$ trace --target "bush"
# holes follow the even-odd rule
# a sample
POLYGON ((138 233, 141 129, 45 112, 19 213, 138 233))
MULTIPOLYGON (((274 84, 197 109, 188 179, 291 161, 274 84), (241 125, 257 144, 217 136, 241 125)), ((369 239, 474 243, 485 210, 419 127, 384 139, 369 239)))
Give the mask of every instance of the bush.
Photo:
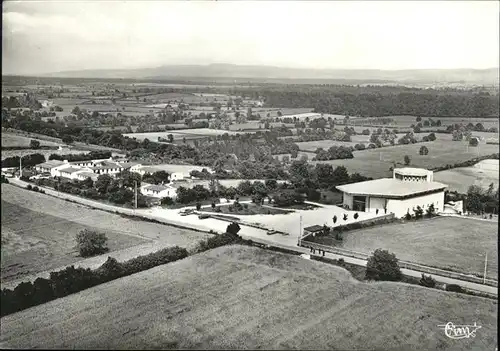
POLYGON ((420 206, 417 206, 415 210, 414 209, 415 214, 415 218, 417 219, 421 219, 423 216, 424 211, 423 210, 420 206))
POLYGON ((407 212, 405 216, 406 221, 407 220, 411 220, 412 218, 411 214, 408 212, 407 212))
POLYGON ((9 181, 5 175, 1 175, 1 183, 4 183, 9 184, 9 181))
POLYGON ((161 204, 164 205, 168 205, 166 206, 172 205, 174 204, 174 200, 170 197, 166 197, 161 199, 161 204))
POLYGON ((27 190, 32 190, 32 187, 29 183, 26 187, 27 190))
POLYGON ((355 220, 357 220, 357 219, 359 216, 360 215, 356 212, 353 217, 354 217, 355 220))
POLYGON ((422 276, 419 282, 420 285, 425 287, 434 288, 436 284, 436 281, 430 275, 428 276, 422 273, 422 276))
POLYGON ((227 226, 226 232, 234 235, 238 235, 237 234, 240 230, 241 229, 238 223, 234 222, 233 222, 227 226))
POLYGON ((366 273, 366 279, 374 280, 397 281, 401 280, 402 275, 399 267, 397 258, 393 253, 389 253, 387 250, 377 249, 372 256, 368 258, 366 273))
POLYGON ((435 216, 436 212, 435 209, 434 204, 432 204, 426 209, 426 213, 427 217, 431 217, 435 216))
POLYGON ((336 223, 338 218, 337 217, 335 214, 332 219, 334 224, 336 223))
POLYGON ((470 139, 469 144, 469 145, 474 147, 478 146, 479 142, 478 143, 478 139, 473 137, 473 138, 470 139))
POLYGON ((87 257, 95 255, 101 254, 108 251, 107 244, 107 237, 102 233, 85 229, 79 232, 76 237, 78 249, 82 257, 87 257))
POLYGON ((429 151, 427 147, 425 146, 421 146, 419 152, 420 155, 428 155, 429 151))
POLYGON ((445 289, 446 291, 455 292, 461 293, 464 292, 463 288, 460 286, 456 284, 447 284, 445 289))

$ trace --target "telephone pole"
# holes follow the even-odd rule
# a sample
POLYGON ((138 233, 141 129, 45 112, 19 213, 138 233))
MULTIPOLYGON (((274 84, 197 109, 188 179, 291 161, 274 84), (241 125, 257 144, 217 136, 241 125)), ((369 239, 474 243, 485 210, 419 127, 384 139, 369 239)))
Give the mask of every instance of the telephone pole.
POLYGON ((299 230, 299 234, 298 245, 300 248, 301 244, 302 230, 302 215, 300 215, 299 230))
POLYGON ((486 279, 487 263, 487 252, 485 255, 485 265, 484 269, 483 284, 486 284, 486 279))
POLYGON ((22 155, 20 158, 19 169, 20 173, 19 174, 19 179, 21 178, 22 174, 22 155))
POLYGON ((135 187, 135 200, 134 205, 135 203, 135 209, 137 209, 137 181, 134 181, 135 187))

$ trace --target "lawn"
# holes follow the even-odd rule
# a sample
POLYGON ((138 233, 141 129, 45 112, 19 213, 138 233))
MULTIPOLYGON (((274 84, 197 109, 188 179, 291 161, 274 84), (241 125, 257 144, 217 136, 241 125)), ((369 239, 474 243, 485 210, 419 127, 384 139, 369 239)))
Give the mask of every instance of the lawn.
POLYGON ((497 325, 497 301, 424 288, 400 283, 366 283, 357 281, 344 269, 323 263, 303 259, 296 256, 267 251, 253 247, 226 246, 129 276, 1 318, 0 345, 6 348, 148 349, 351 349, 493 350, 496 345, 497 325), (481 326, 475 338, 452 340, 438 326, 449 321, 459 325, 476 323, 481 326))
MULTIPOLYGON (((485 254, 488 253, 487 277, 496 279, 498 272, 498 249, 497 244, 498 230, 496 222, 482 221, 471 219, 451 217, 436 217, 438 218, 402 223, 395 223, 352 231, 344 233, 344 241, 341 247, 355 251, 370 254, 378 248, 386 249, 394 253, 401 260, 467 273, 483 275, 484 269, 485 254)), ((329 238, 316 238, 325 244, 329 244, 329 238)))
POLYGON ((186 229, 182 229, 154 223, 124 218, 118 215, 98 210, 93 210, 87 207, 42 194, 23 189, 7 184, 2 184, 2 207, 1 211, 2 221, 1 227, 2 231, 2 281, 18 279, 25 275, 55 268, 81 260, 74 248, 74 237, 81 229, 90 228, 107 233, 110 250, 118 250, 152 241, 185 247, 192 245, 205 238, 206 234, 186 229))
POLYGON ((466 161, 474 158, 499 152, 498 145, 493 145, 481 143, 478 147, 471 147, 467 148, 465 142, 461 142, 437 139, 436 141, 404 145, 400 145, 380 148, 376 149, 369 149, 353 152, 354 159, 343 159, 327 161, 313 161, 315 162, 331 164, 335 166, 342 165, 346 167, 349 173, 357 172, 363 175, 375 178, 386 177, 391 177, 393 172, 388 169, 396 162, 400 163, 397 167, 402 167, 405 155, 410 156, 411 160, 410 167, 428 168, 426 169, 442 166, 448 164, 454 164, 466 161), (419 155, 419 148, 425 145, 429 151, 429 155, 419 155))
POLYGON ((58 146, 63 143, 59 143, 50 141, 35 139, 13 133, 3 132, 1 134, 1 143, 2 147, 26 147, 30 146, 30 140, 37 140, 41 146, 58 146))
POLYGON ((434 180, 440 182, 446 183, 449 187, 450 190, 455 190, 462 193, 466 193, 468 189, 471 185, 476 185, 481 187, 486 190, 492 182, 497 190, 499 183, 499 159, 496 160, 484 160, 471 167, 463 167, 451 169, 434 173, 434 180))

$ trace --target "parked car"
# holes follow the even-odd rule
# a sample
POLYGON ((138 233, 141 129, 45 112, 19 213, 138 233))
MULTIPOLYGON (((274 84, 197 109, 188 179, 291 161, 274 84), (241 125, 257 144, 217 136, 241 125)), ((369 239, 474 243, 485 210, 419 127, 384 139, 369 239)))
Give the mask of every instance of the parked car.
POLYGON ((197 217, 200 219, 205 219, 210 218, 210 215, 206 214, 201 214, 197 217))
POLYGON ((268 230, 266 234, 269 235, 273 235, 279 233, 275 230, 268 230))

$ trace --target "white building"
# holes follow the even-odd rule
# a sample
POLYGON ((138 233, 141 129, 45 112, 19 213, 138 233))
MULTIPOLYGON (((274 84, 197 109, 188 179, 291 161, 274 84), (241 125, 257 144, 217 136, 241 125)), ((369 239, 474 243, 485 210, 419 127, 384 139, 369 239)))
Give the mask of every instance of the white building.
POLYGON ((375 212, 379 209, 379 213, 394 213, 396 217, 400 218, 405 216, 407 212, 413 215, 413 211, 418 206, 425 210, 433 203, 436 213, 442 212, 444 204, 444 191, 447 185, 433 181, 433 172, 424 169, 406 168, 395 169, 393 173, 393 178, 385 178, 344 185, 335 187, 343 193, 343 205, 354 211, 367 212, 375 212))
POLYGON ((49 161, 39 164, 35 166, 35 170, 40 173, 50 173, 51 177, 57 176, 58 172, 58 169, 62 166, 66 167, 68 164, 62 161, 56 160, 49 160, 49 161))
POLYGON ((174 198, 176 197, 176 189, 173 187, 166 185, 146 185, 142 187, 141 188, 141 193, 146 196, 149 196, 157 198, 163 198, 167 197, 174 198))

